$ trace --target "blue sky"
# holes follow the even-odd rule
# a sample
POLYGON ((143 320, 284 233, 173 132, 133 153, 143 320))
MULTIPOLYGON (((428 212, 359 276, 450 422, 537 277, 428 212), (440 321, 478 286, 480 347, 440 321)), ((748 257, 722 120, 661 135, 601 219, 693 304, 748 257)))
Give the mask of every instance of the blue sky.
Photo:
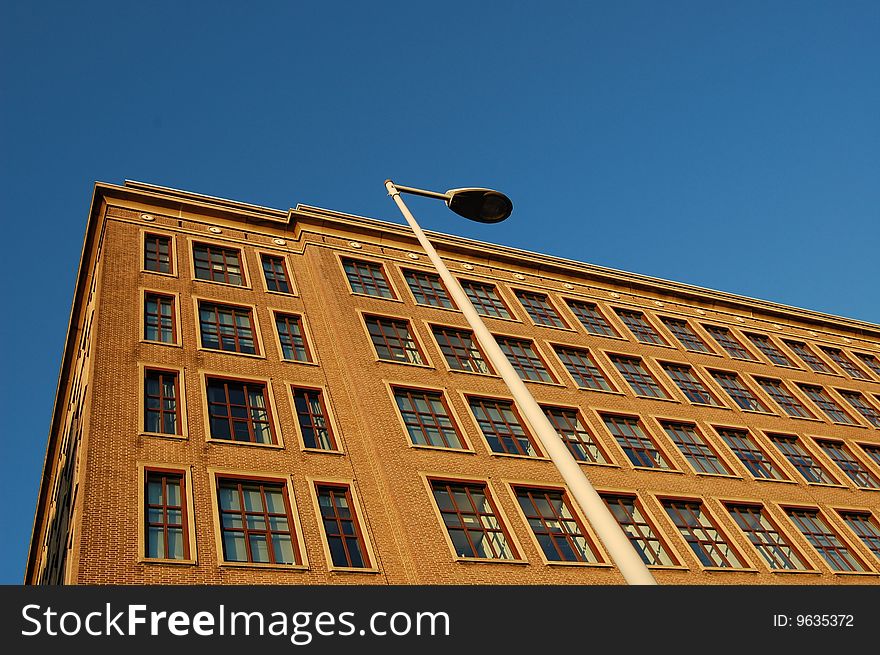
POLYGON ((411 206, 427 228, 879 323, 880 304, 880 5, 876 2, 457 2, 310 3, 300 2, 31 2, 0 1, 0 175, 7 246, 0 265, 6 283, 2 388, 4 533, 0 546, 0 584, 21 581, 92 183, 132 179, 285 209, 303 203, 400 222, 382 181, 439 189, 473 185, 498 187, 514 199, 514 215, 502 225, 480 226, 457 218, 435 202, 413 199, 411 206))

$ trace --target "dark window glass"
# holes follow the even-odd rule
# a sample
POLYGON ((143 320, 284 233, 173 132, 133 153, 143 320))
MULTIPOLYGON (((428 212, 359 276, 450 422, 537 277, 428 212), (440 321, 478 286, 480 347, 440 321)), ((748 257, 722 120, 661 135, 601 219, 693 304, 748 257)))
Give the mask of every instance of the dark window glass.
POLYGON ((862 448, 864 451, 871 459, 876 465, 880 466, 880 446, 876 446, 862 445, 862 448))
POLYGON ((756 334, 752 333, 746 333, 746 335, 755 346, 773 363, 780 366, 789 367, 795 367, 791 361, 771 340, 767 335, 756 334))
POLYGON ((738 557, 731 544, 704 509, 702 502, 696 501, 663 500, 663 506, 670 518, 701 563, 708 567, 735 568, 742 568, 743 564, 738 557))
POLYGON ((552 377, 537 354, 532 343, 527 340, 505 337, 497 337, 497 343, 519 375, 523 380, 553 382, 552 377))
POLYGON ((602 419, 609 431, 615 438, 629 459, 633 466, 660 469, 667 469, 671 468, 668 462, 656 446, 650 436, 646 434, 638 418, 626 416, 608 415, 602 415, 602 419))
POLYGON ((324 530, 334 567, 367 568, 371 566, 361 529, 352 499, 350 489, 346 486, 317 484, 316 489, 324 530))
POLYGON ((261 261, 267 288, 270 291, 288 294, 292 292, 289 278, 284 258, 280 256, 261 254, 261 261))
POLYGON ((471 410, 492 452, 528 456, 539 456, 539 453, 530 435, 523 426, 514 409, 512 402, 488 398, 470 397, 468 401, 471 410))
POLYGON ((379 359, 403 363, 416 364, 423 364, 422 355, 415 340, 410 332, 408 321, 376 316, 364 316, 370 337, 379 359))
POLYGON ((452 302, 447 293, 439 275, 430 272, 411 270, 404 270, 404 277, 417 303, 419 304, 450 309, 454 308, 452 302))
POLYGON ((588 538, 566 495, 562 491, 522 487, 516 487, 515 491, 517 499, 529 525, 548 561, 577 562, 598 562, 599 557, 595 547, 588 538))
POLYGON ((567 300, 568 306, 587 332, 594 335, 600 336, 617 337, 617 333, 610 324, 595 304, 581 301, 567 300))
POLYGON ((631 310, 617 309, 616 312, 623 322, 630 330, 639 342, 654 345, 668 345, 665 341, 649 322, 643 313, 631 310))
POLYGON ((731 358, 753 361, 757 361, 753 355, 737 340, 728 328, 717 326, 704 326, 707 331, 725 351, 731 358))
POLYGON ((244 286, 244 280, 242 272, 241 254, 239 250, 221 247, 213 245, 196 243, 193 247, 195 274, 196 279, 206 280, 240 286, 244 286))
POLYGON ((647 369, 640 358, 617 355, 610 355, 609 358, 630 386, 636 395, 657 398, 669 399, 669 396, 647 369))
POLYGON ((442 393, 408 388, 394 388, 394 397, 412 443, 418 445, 425 445, 453 449, 465 449, 461 438, 451 418, 442 393))
POLYGON ((293 565, 301 564, 286 487, 283 483, 232 479, 218 479, 218 496, 223 554, 225 561, 293 565))
POLYGON ((606 391, 610 391, 611 387, 589 352, 584 349, 560 346, 554 346, 554 350, 561 361, 573 378, 578 386, 582 388, 606 391))
POLYGON ((778 529, 772 521, 763 507, 751 505, 728 504, 727 508, 732 517, 739 527, 746 535, 752 544, 765 560, 770 568, 776 570, 806 570, 810 568, 798 553, 791 543, 778 529))
POLYGON ((313 362, 304 333, 302 319, 300 315, 276 313, 275 320, 281 346, 283 359, 292 361, 313 362))
POLYGON ((874 355, 863 353, 855 353, 855 356, 868 368, 876 375, 880 377, 880 360, 874 355))
POLYGON ((324 399, 323 393, 320 389, 293 387, 294 406, 300 431, 306 448, 336 451, 338 449, 324 399))
POLYGON ((562 328, 567 327, 549 300, 546 294, 519 290, 514 293, 526 311, 535 324, 543 326, 562 328))
POLYGON ((696 471, 702 473, 725 475, 732 474, 704 439, 693 424, 665 421, 661 423, 666 433, 696 471))
POLYGON ((828 417, 833 422, 851 425, 856 425, 852 418, 835 402, 824 388, 816 386, 801 384, 800 387, 810 400, 814 402, 828 417))
POLYGON ((144 340, 173 344, 177 342, 175 311, 175 297, 151 293, 145 293, 144 320, 144 340))
POLYGON ((543 407, 545 414, 564 442, 575 459, 580 462, 607 463, 606 458, 595 442, 590 432, 584 424, 577 410, 573 409, 556 407, 543 407))
POLYGON ((461 285, 473 305, 478 313, 484 316, 498 318, 510 319, 511 316, 506 306, 497 293, 495 286, 490 284, 485 284, 467 280, 462 280, 461 285))
POLYGON ((866 467, 858 460, 842 442, 821 440, 816 440, 824 453, 845 473, 856 486, 869 489, 880 489, 880 480, 866 467))
POLYGON ((880 414, 865 398, 861 393, 852 391, 838 390, 841 396, 866 420, 875 427, 880 428, 880 414))
POLYGON ((820 463, 816 461, 795 436, 772 434, 767 436, 788 460, 809 483, 832 484, 837 483, 820 463))
POLYGON ((712 350, 708 346, 685 320, 666 317, 660 317, 664 324, 682 345, 686 349, 693 352, 712 354, 712 350))
POLYGON ((181 434, 180 408, 178 403, 179 395, 178 374, 174 371, 152 370, 146 369, 144 380, 144 432, 177 435, 181 434))
POLYGON ((786 345, 790 347, 798 356, 802 360, 814 371, 822 373, 832 373, 831 369, 804 343, 795 341, 785 340, 786 345))
POLYGON ((765 392, 784 410, 786 414, 792 417, 805 418, 814 418, 804 405, 788 390, 782 381, 773 379, 761 378, 757 378, 758 383, 765 392))
POLYGON ((720 371, 712 371, 711 373, 716 382, 721 386, 738 407, 743 410, 770 413, 768 409, 749 388, 744 385, 736 373, 732 373, 720 371))
POLYGON ((839 511, 840 515, 849 528, 853 531, 871 552, 880 560, 880 526, 875 518, 870 512, 848 511, 839 511))
POLYGON ((637 551, 646 565, 663 566, 672 566, 677 564, 667 547, 658 535, 652 524, 648 520, 637 498, 626 495, 601 494, 603 499, 637 551))
POLYGON ((717 400, 694 373, 691 366, 666 363, 662 363, 662 367, 688 400, 694 403, 718 406, 719 402, 717 400))
POLYGON ((715 429, 731 450, 754 477, 762 479, 775 480, 783 480, 787 478, 759 446, 755 442, 748 431, 732 429, 715 429))
POLYGON ((172 273, 171 242, 171 237, 152 234, 146 234, 144 240, 144 270, 148 271, 164 273, 172 273))
POLYGON ((838 365, 846 374, 855 379, 864 380, 871 379, 856 365, 839 349, 827 347, 823 347, 822 349, 834 363, 838 365))
POLYGON ((276 443, 271 417, 266 384, 261 382, 231 380, 218 378, 208 378, 207 383, 208 411, 211 438, 217 439, 267 444, 276 443))
POLYGON ((252 313, 249 308, 221 305, 205 302, 199 302, 199 315, 201 342, 204 348, 247 354, 258 354, 255 338, 255 329, 252 313))
POLYGON ((432 326, 432 331, 449 367, 454 370, 488 374, 490 371, 488 366, 484 360, 481 352, 473 337, 472 332, 438 326, 432 326))
POLYGON ((145 520, 146 535, 145 556, 152 559, 189 559, 188 526, 185 497, 184 476, 180 472, 146 471, 145 520))
POLYGON ((485 484, 477 483, 461 483, 433 480, 431 484, 434 497, 456 554, 461 557, 488 559, 515 559, 516 555, 509 542, 509 537, 501 521, 485 484))
POLYGON ((382 265, 378 263, 344 258, 342 262, 352 292, 383 298, 391 298, 395 297, 385 276, 382 265))
POLYGON ((819 514, 818 510, 788 508, 786 512, 791 520, 810 543, 822 556, 832 570, 856 572, 866 570, 864 566, 855 556, 819 514))

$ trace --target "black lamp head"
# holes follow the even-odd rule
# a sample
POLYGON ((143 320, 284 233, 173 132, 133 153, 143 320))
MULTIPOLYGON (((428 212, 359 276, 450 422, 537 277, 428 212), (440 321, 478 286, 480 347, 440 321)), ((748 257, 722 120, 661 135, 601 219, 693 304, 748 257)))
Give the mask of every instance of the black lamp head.
POLYGON ((503 221, 511 215, 513 207, 512 202, 506 195, 490 189, 480 188, 462 188, 446 191, 447 198, 446 203, 451 210, 460 215, 471 220, 484 223, 495 223, 503 221))

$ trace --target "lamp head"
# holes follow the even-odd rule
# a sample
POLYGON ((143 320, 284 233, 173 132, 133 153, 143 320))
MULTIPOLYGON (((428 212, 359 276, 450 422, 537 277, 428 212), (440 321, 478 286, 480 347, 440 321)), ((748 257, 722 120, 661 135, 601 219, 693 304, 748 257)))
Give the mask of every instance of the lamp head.
POLYGON ((481 223, 496 223, 504 220, 511 215, 513 207, 512 202, 506 195, 490 189, 480 188, 462 188, 446 191, 447 198, 446 203, 451 210, 464 217, 481 223))

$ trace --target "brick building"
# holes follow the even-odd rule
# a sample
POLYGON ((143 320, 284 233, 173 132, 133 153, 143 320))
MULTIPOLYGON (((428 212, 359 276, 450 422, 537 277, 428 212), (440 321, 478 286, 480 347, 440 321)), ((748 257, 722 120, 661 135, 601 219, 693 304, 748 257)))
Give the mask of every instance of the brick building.
MULTIPOLYGON (((406 226, 305 206, 286 212, 144 184, 95 186, 63 359, 26 571, 25 583, 354 584, 622 584, 622 577, 570 498, 552 462, 544 455, 406 226)), ((432 241, 464 286, 488 325, 661 584, 877 584, 880 580, 880 326, 447 235, 432 234, 432 241)))

